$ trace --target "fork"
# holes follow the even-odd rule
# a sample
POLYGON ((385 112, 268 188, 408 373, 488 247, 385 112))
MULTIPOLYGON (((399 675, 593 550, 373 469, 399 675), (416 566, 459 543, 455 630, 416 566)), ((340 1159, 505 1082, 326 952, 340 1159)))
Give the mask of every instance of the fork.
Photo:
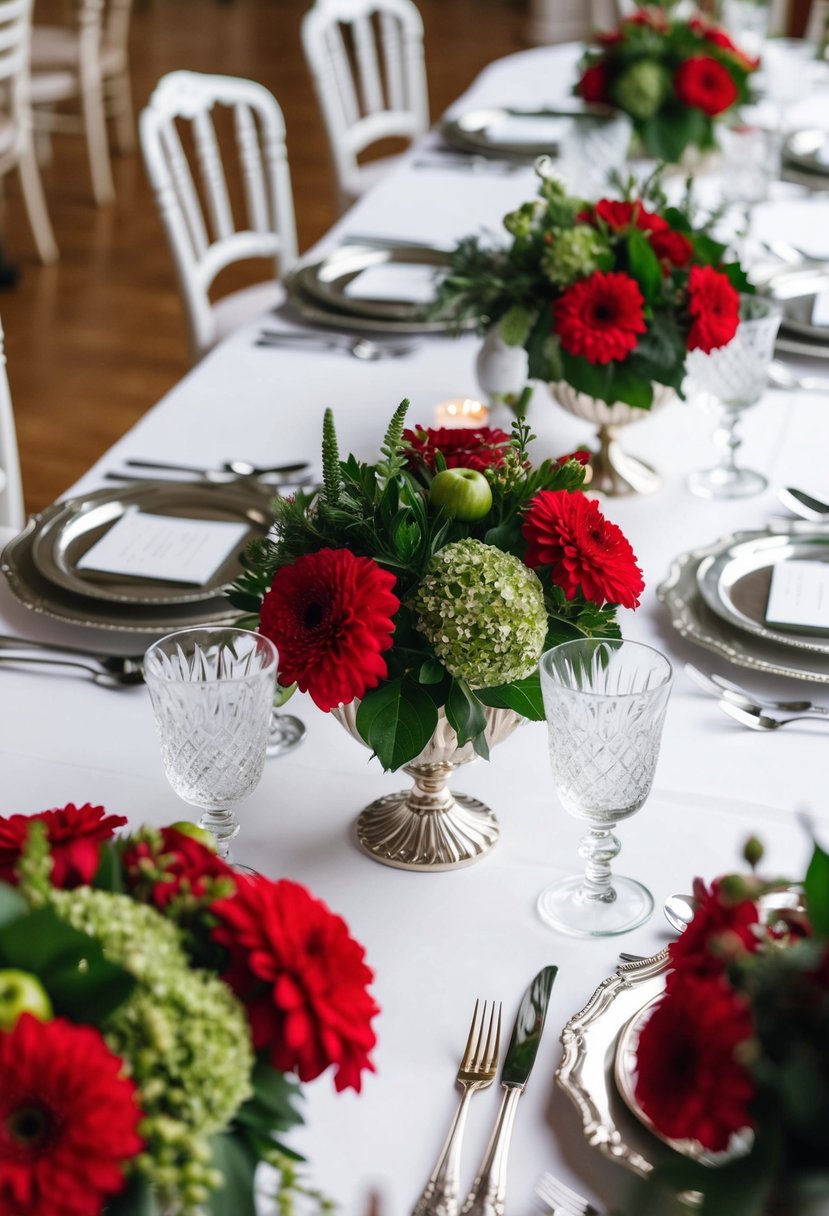
POLYGON ((549 1173, 543 1173, 536 1184, 535 1193, 544 1204, 551 1209, 552 1216, 601 1216, 598 1210, 549 1173))
POLYGON ((685 663, 685 673, 698 686, 721 701, 729 702, 750 712, 760 709, 768 709, 786 712, 797 712, 806 711, 821 716, 829 714, 829 709, 819 706, 808 700, 776 700, 753 694, 739 685, 714 673, 708 676, 689 663, 685 663))
POLYGON ((829 721, 829 711, 801 713, 783 717, 776 717, 763 712, 762 707, 747 708, 721 699, 718 704, 723 711, 738 722, 752 729, 760 731, 772 731, 791 723, 801 721, 829 721))
POLYGON ((497 1072, 501 1026, 501 1002, 497 1006, 497 1023, 495 1002, 491 1003, 487 1017, 487 1003, 476 1000, 467 1041, 456 1079, 463 1092, 444 1146, 423 1192, 414 1207, 412 1216, 454 1216, 459 1206, 459 1174, 461 1145, 468 1107, 472 1094, 491 1085, 497 1072))

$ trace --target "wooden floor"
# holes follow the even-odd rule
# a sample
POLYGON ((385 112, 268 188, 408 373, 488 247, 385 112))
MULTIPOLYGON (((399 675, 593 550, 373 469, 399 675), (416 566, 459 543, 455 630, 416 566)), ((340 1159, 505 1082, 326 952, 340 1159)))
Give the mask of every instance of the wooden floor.
MULTIPOLYGON (((44 268, 37 262, 14 176, 7 182, 4 237, 6 256, 22 270, 18 285, 0 291, 0 314, 6 333, 9 374, 15 410, 27 507, 32 512, 50 503, 187 371, 183 317, 168 254, 138 153, 114 159, 117 203, 99 210, 92 201, 83 139, 64 135, 54 139, 53 162, 44 171, 44 185, 61 256, 58 265, 44 268)), ((251 77, 273 90, 285 112, 301 249, 307 248, 332 222, 334 215, 327 146, 300 47, 299 21, 310 0, 136 0, 130 46, 134 102, 138 111, 163 73, 181 67, 251 77)), ((417 0, 424 20, 431 109, 436 117, 488 62, 522 47, 526 14, 521 0, 417 0)), ((36 20, 48 21, 53 0, 36 0, 36 20)))

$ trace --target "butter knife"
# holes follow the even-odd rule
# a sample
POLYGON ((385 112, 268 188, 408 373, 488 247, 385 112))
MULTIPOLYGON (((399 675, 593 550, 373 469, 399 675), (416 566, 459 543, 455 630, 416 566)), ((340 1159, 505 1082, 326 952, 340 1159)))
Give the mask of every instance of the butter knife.
POLYGON ((482 1163, 462 1210, 462 1216, 504 1216, 509 1147, 518 1101, 525 1088, 537 1054, 553 984, 558 970, 556 966, 547 966, 538 973, 523 996, 518 1012, 501 1074, 501 1084, 504 1091, 500 1112, 482 1163))

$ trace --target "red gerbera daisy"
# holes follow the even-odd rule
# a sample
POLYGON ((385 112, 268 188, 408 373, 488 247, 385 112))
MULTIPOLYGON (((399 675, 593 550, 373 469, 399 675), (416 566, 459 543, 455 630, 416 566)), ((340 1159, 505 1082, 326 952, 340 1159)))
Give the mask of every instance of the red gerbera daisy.
POLYGON ((144 1147, 136 1129, 143 1115, 136 1104, 134 1083, 122 1075, 122 1061, 109 1050, 98 1030, 59 1019, 43 1024, 29 1014, 23 1014, 12 1031, 0 1034, 0 1210, 7 1216, 99 1216, 108 1199, 123 1188, 125 1163, 144 1147))
POLYGON ((738 92, 736 85, 726 67, 717 60, 709 56, 693 56, 679 65, 674 75, 674 88, 677 98, 686 105, 697 108, 710 117, 715 117, 729 108, 737 100, 738 92))
POLYGON ((45 822, 52 859, 51 883, 58 888, 71 888, 91 883, 98 867, 101 843, 111 839, 116 829, 126 825, 127 818, 116 815, 106 815, 104 808, 88 804, 78 807, 71 803, 64 807, 44 811, 31 816, 16 814, 9 817, 0 817, 0 880, 13 885, 17 883, 15 871, 27 839, 31 820, 37 819, 45 822))
POLYGON ((230 866, 197 839, 172 827, 161 828, 159 837, 134 839, 125 850, 122 859, 125 878, 132 894, 162 911, 177 897, 187 897, 193 905, 209 901, 212 889, 214 899, 217 880, 225 880, 235 885, 235 873, 230 866))
POLYGON ((732 341, 739 324, 739 295, 726 276, 710 266, 693 266, 690 272, 688 283, 688 311, 692 320, 687 339, 688 350, 701 349, 705 354, 732 341))
POLYGON ((619 528, 604 518, 596 502, 579 492, 541 491, 531 501, 522 526, 522 535, 528 543, 524 561, 530 568, 549 566, 554 583, 562 587, 569 600, 580 591, 588 601, 598 604, 612 603, 635 609, 645 584, 631 546, 619 528))
POLYGON ((668 973, 667 985, 669 989, 684 982, 688 975, 700 978, 721 976, 731 955, 736 951, 755 952, 760 942, 755 929, 759 922, 758 906, 751 900, 728 901, 718 881, 708 889, 697 880, 694 886, 697 907, 692 920, 685 931, 668 948, 673 970, 668 973))
POLYGON ((633 226, 643 231, 656 233, 667 230, 669 226, 664 218, 647 210, 639 201, 624 201, 608 199, 600 199, 593 208, 594 215, 605 222, 613 231, 621 231, 633 226))
POLYGON ((667 227, 663 230, 652 231, 649 237, 649 242, 656 256, 665 264, 680 267, 686 266, 691 260, 694 254, 693 246, 687 236, 679 232, 674 231, 667 227))
POLYGON ((392 645, 393 618, 401 603, 393 593, 396 577, 369 558, 356 556, 347 549, 325 549, 303 556, 277 572, 261 606, 260 631, 277 645, 280 664, 280 681, 286 686, 296 682, 324 712, 363 695, 367 689, 375 687, 387 674, 386 662, 380 655, 392 645))
POLYGON ((609 84, 607 68, 604 64, 598 63, 586 68, 578 84, 578 90, 583 100, 591 104, 601 104, 607 102, 609 93, 609 84))
POLYGON ((680 989, 665 996, 656 1006, 640 1035, 637 1050, 636 1096, 642 1108, 660 1132, 674 1139, 695 1139, 712 1151, 723 1151, 728 1145, 732 1134, 752 1124, 750 1109, 755 1089, 746 1068, 737 1060, 737 1049, 752 1037, 753 1027, 748 1005, 719 980, 707 981, 689 978, 680 989))
POLYGON ((297 1073, 301 1081, 312 1080, 333 1064, 337 1091, 350 1087, 360 1092, 362 1070, 374 1070, 368 1054, 377 1041, 370 1022, 379 1010, 367 989, 374 975, 364 961, 364 950, 350 935, 345 922, 299 884, 286 880, 275 882, 260 876, 240 880, 235 897, 217 902, 212 909, 221 922, 213 932, 214 939, 230 951, 229 967, 223 976, 246 1007, 256 1050, 267 1049, 274 1068, 297 1073))
POLYGON ((486 427, 433 428, 419 426, 404 431, 404 439, 408 444, 413 455, 430 469, 434 470, 436 466, 436 453, 441 452, 447 468, 462 467, 482 471, 489 467, 497 467, 502 464, 511 442, 510 436, 501 429, 486 427))
POLYGON ((623 273, 594 271, 590 276, 572 285, 553 303, 554 331, 558 334, 563 349, 570 354, 584 357, 592 364, 606 364, 612 361, 625 359, 636 347, 638 336, 647 330, 643 315, 643 298, 636 280, 623 273))

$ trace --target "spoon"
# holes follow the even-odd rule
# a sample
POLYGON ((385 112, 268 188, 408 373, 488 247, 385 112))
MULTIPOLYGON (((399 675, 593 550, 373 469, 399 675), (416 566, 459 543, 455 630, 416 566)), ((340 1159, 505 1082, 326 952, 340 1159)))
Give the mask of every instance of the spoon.
POLYGON ((259 477, 271 475, 288 475, 301 473, 309 467, 309 462, 302 461, 271 466, 258 466, 242 460, 222 461, 217 470, 177 463, 134 458, 123 461, 129 467, 188 472, 206 476, 214 472, 222 472, 244 477, 259 477))
POLYGON ((774 360, 770 365, 768 371, 768 380, 772 386, 783 389, 829 393, 829 377, 823 377, 809 376, 801 377, 792 372, 785 364, 774 360))
POLYGON ((783 504, 800 517, 811 520, 826 522, 829 518, 829 504, 810 495, 801 490, 790 487, 783 487, 778 492, 778 497, 783 504))
POLYGON ((714 673, 709 677, 691 664, 686 662, 684 670, 687 676, 700 688, 720 700, 728 701, 747 709, 765 708, 787 712, 795 712, 817 709, 822 713, 829 711, 815 705, 809 700, 799 700, 781 701, 753 694, 741 686, 714 673))
POLYGON ((2 653, 0 657, 0 666, 5 665, 13 666, 28 665, 59 667, 82 671, 88 674, 94 683, 110 688, 119 688, 144 684, 143 672, 139 669, 108 670, 91 665, 78 659, 65 659, 55 656, 38 656, 22 654, 2 653))
POLYGON ((693 919, 694 915, 694 899, 692 895, 674 894, 666 899, 663 906, 663 912, 667 921, 676 932, 681 933, 686 929, 693 919))
POLYGON ((761 707, 748 709, 728 701, 721 700, 718 704, 723 711, 741 724, 758 731, 773 731, 792 722, 805 721, 829 721, 829 717, 825 717, 813 710, 807 713, 793 715, 785 717, 775 717, 765 713, 761 707))
POLYGON ((255 344, 262 347, 306 347, 337 350, 350 355, 362 361, 373 361, 404 356, 416 349, 415 343, 381 344, 364 338, 346 339, 326 338, 316 334, 298 335, 266 330, 261 333, 255 344))

